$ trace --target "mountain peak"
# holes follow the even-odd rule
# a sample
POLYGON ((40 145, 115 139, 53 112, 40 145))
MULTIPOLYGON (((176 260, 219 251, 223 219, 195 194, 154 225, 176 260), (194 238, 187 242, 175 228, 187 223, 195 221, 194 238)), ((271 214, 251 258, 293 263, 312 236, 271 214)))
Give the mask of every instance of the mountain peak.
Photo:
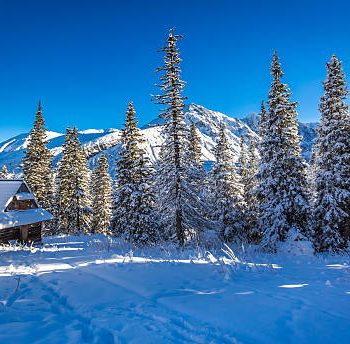
MULTIPOLYGON (((253 138, 259 140, 258 132, 259 114, 251 114, 242 119, 234 118, 220 112, 208 109, 201 105, 191 103, 185 107, 185 119, 188 124, 193 121, 198 129, 202 143, 202 153, 204 161, 214 161, 213 150, 220 128, 221 123, 224 123, 227 129, 227 135, 234 155, 237 160, 240 150, 240 136, 243 135, 247 136, 248 140, 253 138)), ((93 129, 84 130, 79 132, 79 138, 89 158, 90 166, 94 166, 101 151, 105 151, 109 161, 111 174, 114 175, 114 171, 116 160, 118 159, 120 146, 119 142, 120 136, 120 131, 112 128, 108 129, 93 129)), ((28 133, 16 136, 0 144, 0 167, 6 164, 10 172, 21 173, 21 164, 29 134, 28 133)), ((145 139, 145 149, 152 162, 158 158, 160 147, 163 141, 161 134, 161 126, 164 120, 158 117, 141 128, 145 139)), ((312 142, 315 136, 315 125, 303 124, 299 126, 300 135, 304 136, 302 146, 304 157, 309 160, 311 154, 311 148, 312 142)), ((47 131, 49 142, 48 146, 54 156, 54 165, 59 161, 62 151, 62 145, 64 142, 64 134, 47 131)))

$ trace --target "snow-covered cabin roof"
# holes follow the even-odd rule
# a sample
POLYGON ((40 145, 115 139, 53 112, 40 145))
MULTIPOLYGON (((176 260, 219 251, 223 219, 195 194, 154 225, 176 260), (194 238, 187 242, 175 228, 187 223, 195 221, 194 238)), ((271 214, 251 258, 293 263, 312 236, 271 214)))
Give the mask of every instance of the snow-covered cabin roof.
POLYGON ((23 183, 23 180, 7 179, 0 179, 0 211, 4 211, 9 202, 11 201, 13 197, 18 191, 20 187, 23 183))
POLYGON ((41 208, 36 201, 34 196, 25 182, 20 179, 0 179, 0 229, 10 228, 33 223, 45 221, 53 219, 53 216, 47 211, 41 208), (38 207, 24 210, 14 210, 6 211, 6 208, 15 196, 17 200, 33 200, 38 207))
POLYGON ((35 209, 30 209, 19 211, 0 212, 0 230, 2 229, 15 227, 45 221, 53 219, 53 216, 47 211, 41 208, 33 208, 35 209))

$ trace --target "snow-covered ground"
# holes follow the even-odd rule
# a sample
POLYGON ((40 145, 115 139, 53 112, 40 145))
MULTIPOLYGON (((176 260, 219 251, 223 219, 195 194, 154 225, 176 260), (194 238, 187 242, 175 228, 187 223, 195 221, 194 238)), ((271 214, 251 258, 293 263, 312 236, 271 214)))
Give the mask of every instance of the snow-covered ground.
POLYGON ((346 256, 316 256, 275 255, 244 253, 241 248, 234 251, 237 258, 228 256, 223 253, 186 251, 181 254, 174 250, 153 250, 128 252, 128 248, 117 242, 98 237, 61 237, 45 239, 45 246, 21 250, 15 247, 0 249, 0 343, 209 343, 350 343, 350 258, 346 256))

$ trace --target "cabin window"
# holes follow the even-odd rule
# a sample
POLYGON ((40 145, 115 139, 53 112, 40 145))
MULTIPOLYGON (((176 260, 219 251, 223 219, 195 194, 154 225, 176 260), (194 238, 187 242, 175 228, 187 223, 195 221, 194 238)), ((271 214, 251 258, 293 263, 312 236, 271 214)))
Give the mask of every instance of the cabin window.
POLYGON ((17 192, 18 193, 28 193, 30 192, 27 186, 26 186, 23 182, 17 192))

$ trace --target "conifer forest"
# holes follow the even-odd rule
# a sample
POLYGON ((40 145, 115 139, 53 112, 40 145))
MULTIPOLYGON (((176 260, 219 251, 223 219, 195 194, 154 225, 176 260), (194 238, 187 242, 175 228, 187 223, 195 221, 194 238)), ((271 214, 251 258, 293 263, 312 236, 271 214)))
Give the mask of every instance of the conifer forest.
MULTIPOLYGON (((201 36, 195 40, 180 28, 163 30, 164 40, 148 54, 154 45, 151 29, 162 19, 150 10, 155 5, 170 6, 170 2, 132 0, 138 4, 126 15, 119 1, 109 5, 118 22, 97 6, 84 17, 91 4, 87 1, 76 16, 74 2, 60 4, 50 22, 43 18, 42 26, 51 32, 64 9, 65 24, 74 29, 70 38, 61 24, 55 32, 55 44, 65 52, 53 58, 51 53, 57 51, 40 27, 42 55, 26 56, 26 65, 47 59, 48 64, 35 71, 44 95, 37 94, 38 105, 27 109, 15 126, 10 115, 1 115, 0 138, 0 343, 106 344, 227 343, 350 343, 350 114, 347 98, 349 93, 345 72, 350 67, 348 58, 340 48, 308 70, 298 58, 303 41, 289 57, 285 45, 278 41, 283 48, 270 49, 269 62, 265 65, 266 78, 258 74, 250 81, 257 68, 242 50, 264 43, 250 36, 258 24, 250 20, 251 31, 225 31, 214 39, 210 34, 222 26, 237 25, 231 21, 215 22, 212 15, 200 16, 208 5, 204 1, 191 18, 201 36), (226 108, 247 102, 247 110, 253 103, 257 110, 239 118, 206 108, 193 102, 205 98, 209 105, 211 93, 214 101, 224 95, 226 108), (121 105, 124 110, 114 116, 106 115, 101 99, 106 95, 108 106, 116 84, 123 100, 130 89, 139 90, 121 105), (74 106, 68 117, 57 118, 54 102, 56 90, 62 90, 62 100, 82 106, 81 113, 74 106), (147 106, 139 100, 149 94, 140 71, 151 67, 149 56, 156 60, 158 68, 152 71, 154 92, 149 96, 147 106), (315 94, 319 91, 316 122, 304 122, 305 99, 315 94), (125 26, 113 39, 108 25, 121 25, 121 12, 125 26), (107 120, 115 124, 109 129, 86 129, 92 120, 100 128, 107 120), (227 49, 236 49, 232 57, 232 70, 227 65, 227 49), (28 134, 18 134, 20 124, 24 129, 27 120, 31 128, 28 134), (240 83, 235 95, 226 97, 234 83, 240 83), (209 53, 205 48, 221 44, 223 49, 209 53), (116 53, 105 41, 121 44, 116 53), (221 82, 205 84, 213 74, 221 82), (99 109, 94 117, 80 114, 94 110, 99 109), (149 14, 145 23, 140 5, 149 14), (110 55, 117 60, 114 66, 108 64, 110 55), (75 87, 80 74, 82 91, 75 87), (321 69, 323 82, 314 77, 321 69), (96 22, 106 29, 103 36, 96 22), (307 72, 314 81, 305 82, 307 72), (300 88, 294 78, 305 83, 300 88), (238 79, 231 80, 233 69, 238 79), (89 96, 90 86, 96 94, 89 96)), ((16 45, 0 54, 0 111, 5 112, 12 88, 6 77, 6 68, 12 73, 18 68, 17 78, 25 78, 32 70, 23 71, 17 62, 6 57, 16 45)), ((276 28, 282 19, 276 16, 266 25, 268 15, 264 12, 258 23, 262 31, 276 21, 276 25, 268 31, 274 38, 290 28, 276 28)), ((22 110, 34 91, 18 82, 15 107, 22 110)), ((292 23, 296 32, 306 24, 300 19, 307 4, 292 23)), ((172 2, 168 14, 188 15, 174 9, 182 0, 172 2)), ((310 45, 319 43, 309 28, 310 45)), ((33 24, 34 13, 20 18, 33 24)), ((38 24, 17 30, 23 34, 38 24)), ((290 43, 287 33, 283 42, 290 43)))

